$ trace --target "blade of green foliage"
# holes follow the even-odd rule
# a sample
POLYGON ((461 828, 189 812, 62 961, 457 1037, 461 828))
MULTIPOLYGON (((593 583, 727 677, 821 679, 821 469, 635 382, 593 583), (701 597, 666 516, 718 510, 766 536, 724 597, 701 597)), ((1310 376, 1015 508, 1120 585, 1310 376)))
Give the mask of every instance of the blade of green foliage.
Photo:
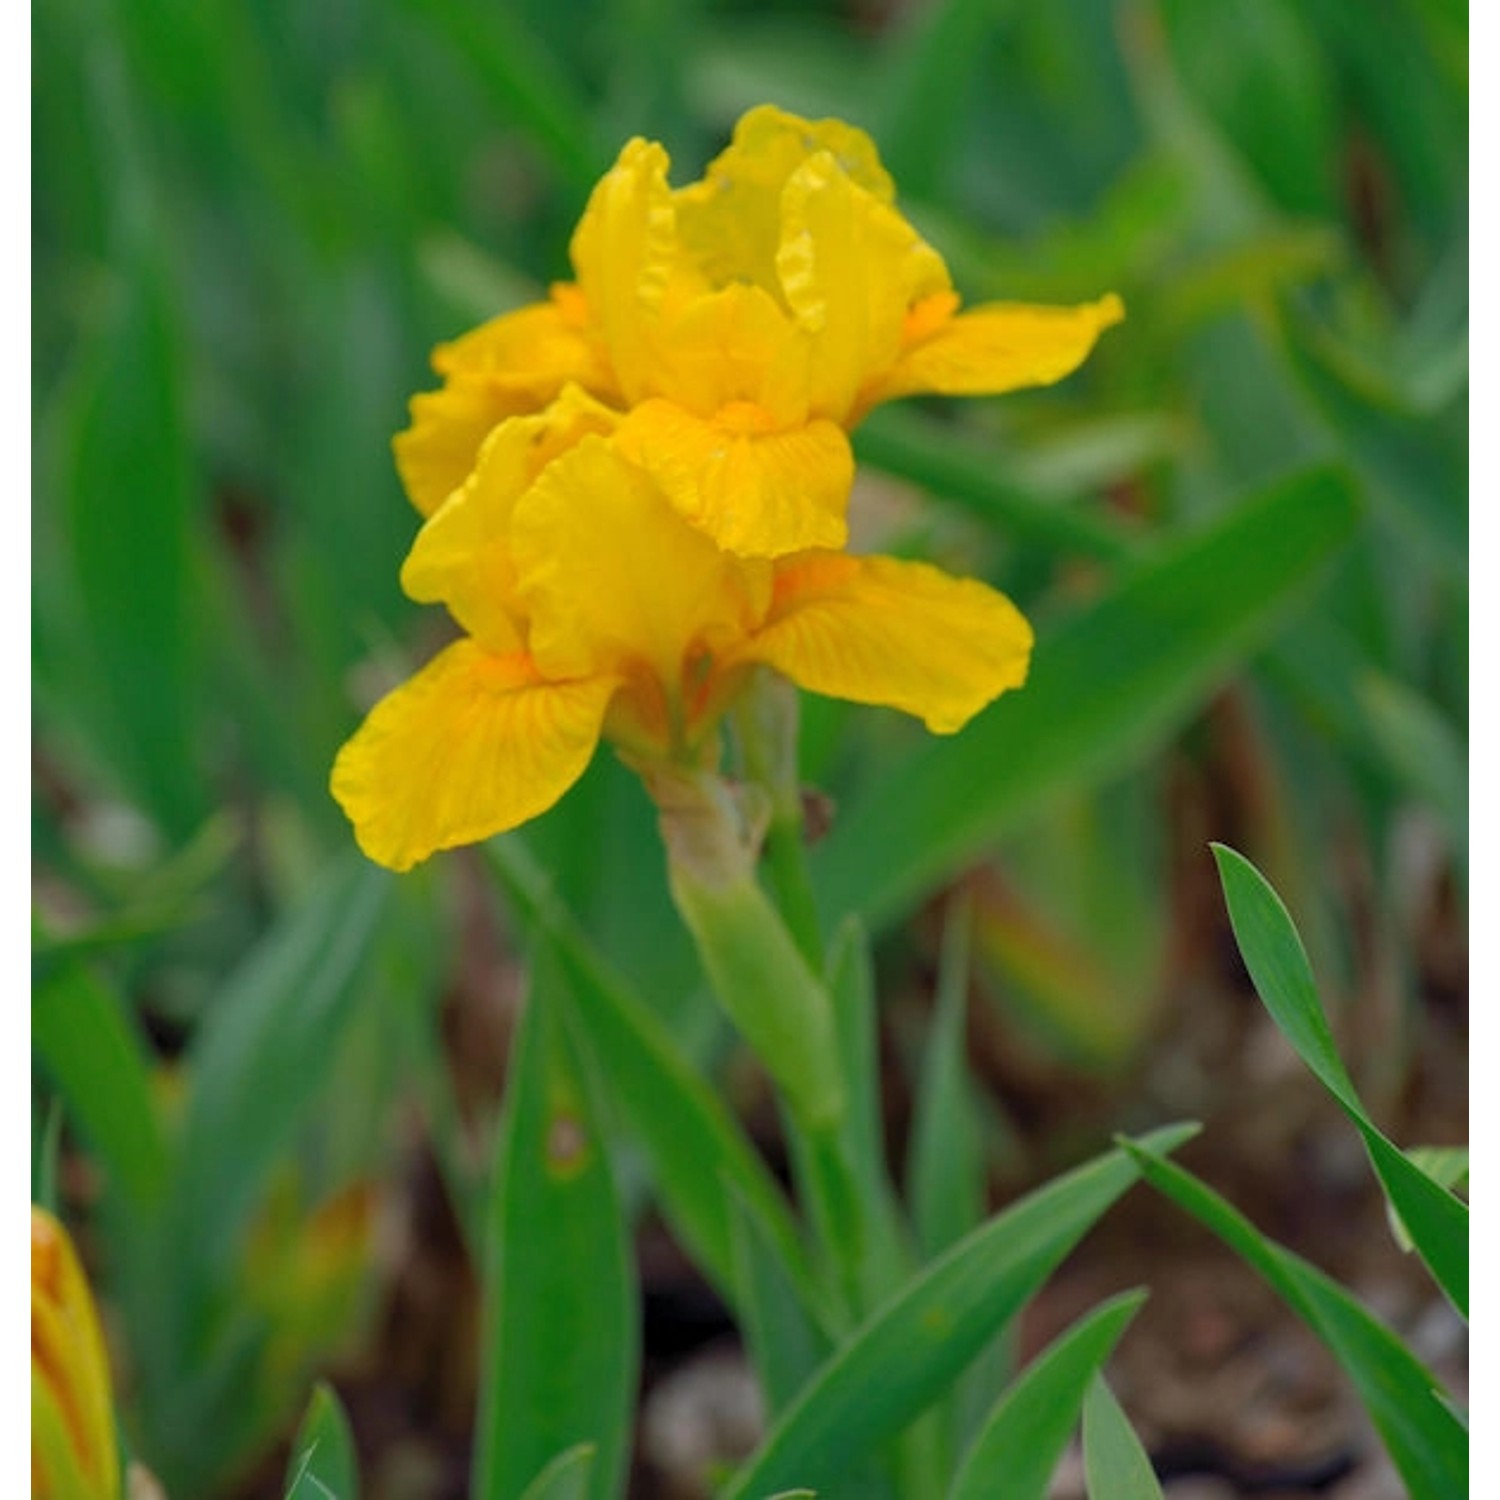
POLYGON ((1056 552, 1113 561, 1127 555, 1136 541, 1126 528, 1086 509, 1075 498, 1038 499, 1035 488, 999 469, 988 447, 931 419, 895 406, 879 410, 860 426, 854 441, 859 461, 919 485, 932 494, 967 509, 1015 540, 1034 542, 1056 552))
POLYGON ((70 1115, 108 1174, 138 1211, 156 1202, 165 1186, 169 1164, 165 1139, 151 1096, 146 1048, 125 1006, 98 977, 77 964, 65 964, 32 991, 31 1044, 68 1105, 70 1115))
MULTIPOLYGON (((1164 253, 1181 238, 1194 210, 1188 174, 1169 151, 1149 147, 1118 173, 1082 219, 1049 220, 1038 225, 1038 234, 1023 239, 986 233, 961 213, 939 216, 935 207, 922 213, 947 256, 955 280, 975 301, 1016 299, 1058 303, 1096 297, 1101 288, 1129 289, 1152 281, 1164 253)), ((1181 431, 1174 428, 1171 448, 1181 447, 1181 431)), ((1028 455, 1016 454, 1022 472, 1029 468, 1028 455)), ((1135 342, 1129 332, 1123 336, 1126 347, 1135 342)), ((1128 420, 1117 415, 1089 420, 1128 420)), ((1127 313, 1134 320, 1134 296, 1127 313)))
POLYGON ((812 861, 821 904, 827 912, 857 911, 876 926, 897 916, 929 887, 1051 796, 1110 774, 1135 761, 1197 709, 1236 663, 1270 636, 1351 533, 1358 513, 1354 496, 1339 472, 1321 468, 1297 474, 1254 494, 1215 525, 1162 548, 1106 596, 1039 638, 1027 687, 1006 695, 952 740, 930 740, 883 771, 846 810, 812 861))
POLYGON ((582 1443, 560 1454, 546 1466, 526 1490, 522 1500, 588 1500, 592 1473, 597 1449, 593 1443, 582 1443))
POLYGON ((654 805, 643 793, 638 778, 614 756, 598 756, 583 780, 542 820, 527 828, 524 842, 594 946, 614 969, 629 976, 633 990, 678 1036, 699 1033, 706 1013, 716 1027, 722 1024, 719 1009, 707 992, 695 949, 661 875, 660 839, 654 805))
MULTIPOLYGON (((1133 1181, 1134 1172, 1124 1156, 1112 1152, 1044 1186, 972 1234, 890 1300, 841 1346, 725 1490, 722 1500, 746 1500, 799 1479, 818 1485, 835 1480, 848 1466, 911 1422, 945 1389, 995 1333, 1031 1297, 1070 1249, 1133 1181)), ((1154 1133, 1149 1139, 1170 1150, 1194 1133, 1195 1126, 1175 1126, 1154 1133)))
POLYGON ((1162 1500, 1162 1490, 1138 1436, 1102 1376, 1096 1373, 1090 1383, 1083 1410, 1083 1437, 1085 1468, 1089 1500, 1162 1500))
MULTIPOLYGON (((231 814, 222 812, 206 821, 189 841, 149 868, 133 873, 127 890, 109 892, 110 905, 92 920, 62 933, 45 932, 34 921, 32 951, 32 983, 41 984, 62 965, 133 947, 145 948, 178 928, 187 926, 209 903, 207 896, 214 882, 222 879, 243 844, 240 830, 231 814)), ((54 857, 68 858, 60 849, 54 857)))
POLYGON ((1152 16, 1149 24, 1135 24, 1121 30, 1121 60, 1129 73, 1139 107, 1140 124, 1154 153, 1164 157, 1181 177, 1188 202, 1193 244, 1218 247, 1261 230, 1269 219, 1264 193, 1244 158, 1229 145, 1186 88, 1172 59, 1166 31, 1152 16))
POLYGON ((35 942, 32 956, 34 980, 45 981, 60 965, 76 960, 86 960, 128 949, 145 947, 166 937, 183 924, 187 914, 182 906, 153 905, 141 908, 133 904, 123 911, 58 938, 35 942))
POLYGON ((876 1005, 873 970, 867 935, 856 917, 842 922, 829 951, 826 983, 834 1004, 835 1025, 846 1094, 844 1134, 860 1173, 874 1180, 884 1176, 880 1111, 876 1005))
POLYGON ((320 1382, 315 1389, 291 1449, 285 1483, 285 1500, 358 1500, 359 1488, 356 1455, 348 1419, 336 1394, 328 1384, 320 1382))
MULTIPOLYGON (((1469 1171, 1469 1151, 1467 1147, 1412 1147, 1405 1154, 1427 1175, 1442 1187, 1458 1193, 1467 1192, 1469 1171)), ((1387 1214, 1394 1238, 1405 1252, 1415 1248, 1411 1237, 1392 1204, 1387 1202, 1387 1214)))
POLYGON ((917 197, 932 196, 941 185, 945 167, 955 159, 954 142, 959 137, 986 54, 983 42, 1012 6, 1014 0, 941 0, 911 12, 909 23, 893 27, 888 40, 889 79, 879 96, 884 101, 877 131, 885 163, 904 193, 917 197))
POLYGON ((490 842, 485 848, 492 867, 529 925, 552 941, 568 982, 567 1001, 580 1018, 580 1030, 619 1111, 648 1152, 665 1213, 721 1292, 732 1299, 735 1287, 733 1208, 725 1184, 732 1184, 747 1210, 759 1219, 765 1238, 776 1247, 793 1279, 811 1299, 812 1280, 796 1228, 782 1193, 726 1106, 682 1054, 671 1034, 622 979, 609 971, 521 843, 512 839, 490 842))
POLYGON ((766 1239, 761 1221, 744 1209, 741 1198, 730 1190, 734 1213, 734 1245, 737 1286, 734 1301, 738 1321, 771 1416, 785 1408, 831 1352, 832 1340, 815 1310, 804 1302, 802 1292, 786 1273, 785 1265, 775 1246, 766 1239))
POLYGON ((143 101, 166 109, 191 142, 195 155, 217 167, 220 177, 253 194, 265 228, 289 228, 299 239, 323 245, 348 232, 339 210, 346 202, 312 131, 280 90, 279 62, 283 61, 251 13, 233 5, 165 0, 148 8, 125 7, 119 12, 121 36, 143 101))
POLYGON ((1331 1278, 1259 1232, 1252 1223, 1201 1181, 1140 1143, 1121 1142, 1148 1181, 1211 1230, 1265 1278, 1294 1311, 1319 1335, 1354 1383, 1413 1500, 1450 1500, 1467 1493, 1467 1431, 1448 1406, 1435 1376, 1420 1363, 1407 1346, 1331 1278))
POLYGON ((1468 768, 1466 748, 1455 727, 1424 696, 1385 674, 1371 674, 1357 689, 1379 749, 1400 779, 1438 815, 1458 860, 1468 861, 1468 768))
POLYGON ((1249 163, 1279 205, 1295 215, 1335 217, 1340 205, 1335 169, 1339 159, 1334 91, 1324 56, 1297 7, 1288 0, 1225 0, 1205 7, 1194 0, 1167 0, 1160 12, 1182 83, 1249 163))
POLYGON ((1468 385, 1469 359, 1469 294, 1470 272, 1469 242, 1466 225, 1457 226, 1423 286, 1400 332, 1397 357, 1393 364, 1381 366, 1381 373, 1394 384, 1402 403, 1411 411, 1435 415, 1451 407, 1468 385))
MULTIPOLYGON (((395 297, 359 265, 340 261, 303 290, 304 303, 297 310, 299 330, 321 372, 294 403, 279 481, 299 497, 295 517, 298 545, 283 588, 284 607, 297 634, 302 674, 310 689, 304 696, 305 735, 314 741, 324 767, 353 725, 348 719, 344 674, 368 649, 371 631, 402 618, 401 593, 391 571, 391 558, 409 544, 411 532, 391 466, 386 435, 401 423, 400 389, 405 368, 397 329, 395 297)), ((253 687, 255 672, 240 667, 243 687, 253 687)), ((272 683, 284 683, 284 676, 272 662, 272 683)))
POLYGON ((1362 126, 1372 132, 1377 145, 1394 170, 1397 194, 1415 224, 1432 231, 1449 230, 1456 205, 1465 202, 1466 153, 1454 147, 1463 138, 1468 91, 1440 66, 1418 16, 1438 8, 1431 4, 1398 5, 1381 14, 1380 25, 1371 25, 1369 12, 1344 0, 1312 0, 1307 9, 1317 18, 1323 42, 1338 68, 1362 126))
POLYGON ((1440 819, 1461 872, 1467 865, 1468 844, 1467 747, 1457 724, 1431 698, 1378 667, 1346 632, 1322 622, 1291 644, 1275 647, 1262 662, 1262 671, 1321 732, 1337 735, 1339 752, 1353 762, 1366 764, 1397 792, 1420 799, 1440 819))
POLYGON ((1468 1286, 1468 1211, 1465 1205, 1426 1173, 1383 1135, 1368 1115, 1339 1056, 1322 1007, 1306 952, 1289 913, 1265 877, 1245 858, 1224 845, 1212 845, 1236 938, 1256 989, 1271 1016, 1306 1065, 1335 1098, 1362 1135, 1376 1173, 1421 1256, 1448 1297, 1467 1316, 1468 1286))
POLYGON ((64 1106, 60 1095, 53 1096, 47 1105, 45 1115, 39 1116, 37 1095, 33 1088, 32 1099, 31 1203, 56 1215, 59 1207, 58 1184, 58 1169, 64 1106))
POLYGON ((1470 1159, 1469 1147, 1411 1147, 1405 1153, 1424 1173, 1444 1188, 1457 1192, 1467 1191, 1469 1177, 1470 1159))
POLYGON ((1003 1394, 969 1450, 946 1500, 991 1500, 1002 1493, 1006 1500, 1044 1500, 1051 1477, 1074 1429, 1090 1383, 1147 1297, 1142 1290, 1123 1293, 1105 1302, 1077 1322, 1043 1351, 1003 1394))
POLYGON ((203 812, 203 789, 190 744, 193 631, 190 624, 192 476, 189 469, 183 386, 166 275, 144 252, 137 252, 118 291, 119 301, 80 380, 64 449, 72 462, 61 483, 72 560, 101 696, 113 719, 106 743, 120 772, 170 836, 186 837, 203 812))
MULTIPOLYGON (((1344 262, 1346 251, 1343 236, 1325 225, 1300 223, 1286 226, 1278 223, 1198 258, 1164 289, 1158 317, 1179 338, 1218 320, 1243 315, 1247 302, 1262 301, 1333 274, 1344 262)), ((1277 467, 1284 468, 1289 456, 1281 453, 1277 467)), ((1251 431, 1265 423, 1261 414, 1251 431)))
POLYGON ((634 1270, 629 1242, 592 1081, 567 1026, 560 992, 565 981, 548 944, 541 944, 535 956, 530 994, 513 1048, 490 1207, 489 1238, 483 1275, 487 1301, 481 1347, 482 1371, 476 1441, 474 1494, 482 1500, 514 1500, 558 1451, 581 1441, 598 1445, 588 1491, 597 1500, 616 1496, 622 1482, 637 1378, 638 1336, 634 1270))
POLYGON ((1371 501, 1413 547, 1414 553, 1461 579, 1467 566, 1467 489, 1463 450, 1440 442, 1432 419, 1403 412, 1385 392, 1370 389, 1330 339, 1310 327, 1292 327, 1282 345, 1293 373, 1344 449, 1350 465, 1370 493, 1371 501))
MULTIPOLYGON (((977 1104, 967 1066, 965 1015, 969 974, 970 902, 962 897, 948 907, 934 1009, 915 1098, 906 1175, 908 1203, 920 1257, 929 1263, 975 1228, 984 1218, 986 1189, 984 1157, 977 1104)), ((927 1414, 936 1486, 945 1479, 977 1413, 989 1404, 991 1392, 1002 1382, 1011 1359, 1011 1330, 1006 1331, 963 1373, 947 1401, 927 1414)))
POLYGON ((632 133, 665 143, 674 161, 695 162, 707 154, 700 124, 687 107, 684 95, 686 63, 701 36, 697 23, 698 0, 617 0, 613 38, 620 81, 615 107, 608 115, 606 128, 617 127, 621 139, 632 133))
POLYGON ((595 113, 547 49, 536 45, 527 27, 510 10, 469 0, 420 0, 419 6, 452 43, 461 58, 482 77, 502 110, 513 118, 549 157, 561 177, 580 198, 587 196, 608 164, 608 157, 595 140, 590 125, 595 113))
POLYGON ((984 1209, 985 1179, 980 1122, 967 1065, 965 1020, 969 972, 969 942, 972 912, 969 902, 962 900, 950 906, 944 937, 935 1008, 928 1034, 914 1109, 907 1183, 917 1240, 926 1259, 934 1259, 979 1223, 984 1209))
POLYGON ((191 1091, 183 1122, 182 1157, 175 1190, 199 1254, 210 1261, 228 1251, 265 1175, 314 1102, 342 1032, 360 996, 360 977, 380 934, 391 878, 361 858, 351 856, 330 870, 307 899, 287 915, 249 955, 214 1002, 187 1057, 191 1091))
MULTIPOLYGON (((832 1004, 846 1104, 837 1133, 817 1134, 806 1129, 791 1110, 783 1114, 795 1174, 821 1247, 833 1269, 845 1305, 839 1331, 889 1297, 908 1273, 907 1229, 901 1217, 886 1164, 880 1099, 877 1007, 872 956, 864 927, 855 917, 841 924, 828 953, 826 984, 832 1004)), ((898 1488, 911 1494, 931 1491, 937 1464, 925 1423, 914 1424, 898 1437, 892 1457, 907 1483, 898 1488)), ((889 1493, 891 1479, 874 1459, 840 1476, 837 1484, 824 1487, 835 1500, 880 1500, 889 1493)), ((805 1368, 789 1395, 797 1394, 813 1371, 805 1368)))
POLYGON ((865 1310, 887 1296, 908 1269, 904 1253, 904 1232, 887 1166, 880 1099, 877 1008, 873 965, 867 933, 856 918, 842 923, 829 953, 827 987, 832 998, 847 1101, 842 1127, 843 1146, 852 1171, 857 1220, 853 1245, 848 1246, 859 1291, 859 1306, 865 1310))

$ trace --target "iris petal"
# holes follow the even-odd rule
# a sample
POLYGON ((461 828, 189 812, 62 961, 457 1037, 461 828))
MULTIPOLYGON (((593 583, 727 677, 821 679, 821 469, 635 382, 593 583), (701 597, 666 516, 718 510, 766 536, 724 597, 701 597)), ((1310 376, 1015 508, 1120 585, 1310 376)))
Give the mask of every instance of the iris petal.
POLYGON ((628 462, 600 437, 587 437, 549 466, 517 505, 511 531, 520 594, 530 616, 530 650, 548 677, 586 676, 593 673, 650 671, 670 695, 678 692, 686 663, 695 652, 738 640, 762 618, 770 596, 770 564, 742 561, 720 550, 711 539, 684 522, 646 471, 628 462))
POLYGON ((551 461, 587 434, 608 432, 619 422, 616 414, 571 385, 542 414, 504 419, 486 438, 472 473, 421 529, 402 569, 402 588, 417 602, 444 602, 462 627, 496 652, 515 650, 524 646, 524 613, 515 593, 515 571, 510 552, 509 528, 516 501, 551 461))
POLYGON ((1071 307, 1000 303, 984 304, 950 318, 939 320, 934 330, 909 345, 891 372, 867 393, 864 406, 917 392, 956 395, 999 394, 1021 388, 1055 383, 1074 371, 1087 357, 1101 333, 1125 317, 1119 298, 1112 293, 1094 302, 1071 307))
POLYGON ((538 411, 572 381, 606 400, 613 395, 614 382, 607 361, 590 332, 587 309, 577 288, 561 283, 552 289, 551 299, 501 315, 434 351, 433 366, 446 379, 442 389, 413 397, 410 409, 413 423, 392 442, 397 467, 411 502, 425 516, 431 516, 470 474, 485 438, 506 417, 538 411))
POLYGON ((765 627, 739 653, 741 659, 763 661, 810 691, 861 703, 888 706, 919 716, 934 733, 954 733, 1000 693, 1025 682, 1032 642, 1031 626, 1007 598, 978 581, 951 577, 929 564, 881 557, 856 558, 834 553, 814 553, 778 566, 772 610, 765 627))
POLYGON ((777 264, 785 299, 799 325, 817 340, 811 375, 810 405, 815 413, 841 422, 847 419, 857 395, 875 372, 887 370, 900 355, 905 318, 914 300, 948 291, 950 284, 944 261, 895 209, 845 175, 830 152, 812 155, 789 179, 782 200, 781 242, 777 264))
POLYGON ((853 478, 853 459, 847 436, 837 424, 824 420, 776 431, 767 413, 747 403, 733 403, 708 420, 697 417, 666 401, 651 401, 636 408, 622 425, 618 440, 621 451, 648 471, 682 516, 724 550, 746 557, 774 557, 815 547, 841 547, 847 539, 846 509, 853 478))
POLYGON ((353 824, 359 844, 370 859, 396 871, 405 871, 438 850, 473 842, 514 827, 549 809, 584 772, 597 745, 605 712, 619 682, 606 676, 559 682, 543 681, 530 658, 521 653, 498 655, 469 639, 450 645, 406 683, 385 697, 341 750, 333 768, 332 792, 353 824))

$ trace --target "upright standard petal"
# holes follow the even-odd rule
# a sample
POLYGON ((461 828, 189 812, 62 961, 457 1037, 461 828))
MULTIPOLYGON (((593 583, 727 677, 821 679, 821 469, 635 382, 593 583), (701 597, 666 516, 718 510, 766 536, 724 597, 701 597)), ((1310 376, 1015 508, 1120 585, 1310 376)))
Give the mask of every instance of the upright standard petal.
POLYGON ((765 662, 807 690, 856 702, 893 707, 920 717, 932 732, 953 733, 1002 692, 1025 682, 1033 636, 1029 624, 1006 597, 978 581, 954 578, 927 564, 880 557, 858 558, 819 552, 777 566, 774 601, 765 627, 737 654, 739 659, 765 662))
POLYGON ((530 648, 541 669, 553 678, 649 669, 671 696, 679 691, 686 666, 695 654, 740 639, 762 619, 770 597, 770 564, 736 559, 681 518, 649 474, 620 455, 601 437, 588 437, 552 463, 517 505, 511 531, 519 593, 530 616, 530 648))
POLYGON ((894 199, 894 186, 880 162, 875 145, 865 132, 834 119, 811 121, 766 104, 750 110, 738 120, 730 146, 711 163, 702 180, 674 193, 681 239, 715 287, 744 281, 781 295, 775 262, 780 241, 782 194, 788 179, 813 153, 828 153, 850 179, 885 203, 894 199))
POLYGON ((668 157, 661 145, 635 137, 624 147, 615 165, 596 186, 572 239, 571 255, 590 318, 608 355, 624 403, 631 406, 649 391, 656 366, 660 319, 708 288, 680 248, 671 193, 667 183, 668 157))
POLYGON ((402 588, 414 601, 444 603, 464 630, 494 651, 507 652, 524 647, 524 612, 516 596, 509 533, 515 503, 551 460, 577 443, 584 435, 609 433, 618 423, 617 415, 575 386, 568 386, 546 410, 534 416, 506 418, 485 439, 472 474, 423 525, 401 571, 402 588))
POLYGON ((397 871, 407 870, 436 851, 481 840, 525 822, 550 808, 584 772, 597 745, 604 716, 619 682, 608 676, 557 682, 545 680, 525 654, 496 655, 470 639, 448 647, 414 677, 382 700, 336 757, 331 790, 353 824, 359 845, 373 861, 397 871))
POLYGON ((1094 302, 1071 307, 999 303, 985 304, 951 317, 952 303, 942 304, 936 299, 912 309, 906 346, 894 367, 868 387, 861 401, 862 410, 891 398, 916 393, 963 395, 999 394, 1024 387, 1053 384, 1074 371, 1087 357, 1101 333, 1124 318, 1124 307, 1117 295, 1110 294, 1094 302))
POLYGON ((774 426, 793 426, 807 419, 813 344, 769 293, 758 287, 738 284, 692 299, 662 326, 658 361, 653 372, 652 394, 668 399, 688 411, 706 417, 731 402, 749 402, 763 408, 774 426))
POLYGON ((818 547, 842 548, 847 539, 846 511, 854 473, 853 455, 843 428, 824 419, 777 431, 765 410, 746 402, 731 403, 708 418, 699 418, 668 401, 654 400, 636 407, 619 429, 619 451, 648 471, 681 516, 725 550, 743 557, 774 557, 818 547))
POLYGON ((857 397, 874 372, 888 369, 900 355, 906 314, 914 302, 949 290, 949 276, 941 258, 897 211, 848 177, 829 152, 811 156, 787 181, 782 203, 782 239, 776 263, 784 295, 795 318, 817 341, 811 376, 811 409, 816 415, 846 421, 857 397))

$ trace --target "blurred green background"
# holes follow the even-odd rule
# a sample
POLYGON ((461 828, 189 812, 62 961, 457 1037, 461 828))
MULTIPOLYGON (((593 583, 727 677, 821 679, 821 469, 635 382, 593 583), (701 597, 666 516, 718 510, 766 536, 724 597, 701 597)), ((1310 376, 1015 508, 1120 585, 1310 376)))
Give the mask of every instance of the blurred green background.
MULTIPOLYGON (((356 1368, 404 1317, 418 1350, 394 1376, 409 1424, 463 1442, 474 1358, 461 1291, 423 1313, 421 1275, 465 1276, 461 1235, 435 1273, 410 1247, 445 1241, 422 1217, 474 1225, 527 933, 472 856, 445 857, 399 883, 363 865, 325 785, 333 753, 371 702, 447 639, 443 618, 401 598, 397 570, 417 526, 389 457, 432 346, 567 275, 566 241, 592 184, 630 134, 663 139, 687 182, 755 102, 852 120, 874 132, 910 215, 945 255, 966 298, 1073 302, 1119 291, 1129 318, 1063 386, 990 401, 903 403, 862 430, 856 535, 1001 585, 1039 625, 1033 680, 956 741, 935 743, 894 715, 808 702, 803 772, 836 809, 813 863, 825 920, 862 907, 880 935, 895 1135, 930 982, 934 903, 958 886, 972 896, 997 1183, 1057 1164, 1161 1103, 1211 1118, 1231 1094, 1173 1045, 1199 1014, 1237 1013, 1207 838, 1229 839, 1259 862, 1296 910, 1367 1092, 1416 1132, 1462 1128, 1466 979, 1467 492, 1467 9, 1461 0, 991 0, 827 4, 668 0, 48 0, 33 9, 34 1181, 90 1227, 89 1258, 109 1303, 132 1441, 177 1497, 254 1492, 256 1465, 288 1429, 316 1368, 356 1368)), ((522 834, 602 954, 712 1067, 728 1041, 667 902, 648 803, 607 753, 558 810, 522 834)), ((764 1100, 731 1073, 749 1114, 764 1100)))

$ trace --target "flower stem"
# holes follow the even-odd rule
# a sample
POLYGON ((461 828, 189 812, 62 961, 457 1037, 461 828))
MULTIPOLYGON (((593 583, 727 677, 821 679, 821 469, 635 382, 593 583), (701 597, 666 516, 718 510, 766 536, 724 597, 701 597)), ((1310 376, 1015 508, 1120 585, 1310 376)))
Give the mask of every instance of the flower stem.
POLYGON ((767 872, 776 903, 799 949, 815 972, 822 972, 824 959, 821 926, 805 857, 801 788, 798 770, 798 701, 795 686, 767 670, 761 670, 736 706, 735 721, 747 779, 765 790, 771 802, 766 838, 767 872))
POLYGON ((836 1129, 844 1108, 844 1092, 830 995, 755 878, 755 866, 766 815, 763 796, 738 794, 713 772, 657 764, 642 771, 656 804, 668 856, 669 882, 674 900, 694 938, 710 982, 732 1020, 770 1072, 799 1121, 813 1132, 836 1129))

